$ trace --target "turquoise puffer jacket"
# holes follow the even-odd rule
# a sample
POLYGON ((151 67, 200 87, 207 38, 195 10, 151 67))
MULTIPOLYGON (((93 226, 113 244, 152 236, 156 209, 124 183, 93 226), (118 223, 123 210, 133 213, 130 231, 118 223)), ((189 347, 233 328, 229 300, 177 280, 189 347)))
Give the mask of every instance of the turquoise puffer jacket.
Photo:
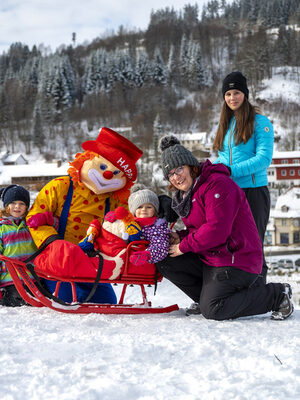
POLYGON ((219 152, 218 157, 215 163, 221 163, 231 167, 231 177, 241 188, 245 188, 266 186, 268 182, 267 177, 267 169, 272 160, 274 139, 274 134, 273 127, 269 119, 265 116, 259 114, 255 114, 254 131, 251 137, 246 144, 242 143, 236 145, 234 139, 234 133, 236 121, 234 117, 231 119, 228 130, 225 136, 222 150, 219 152))

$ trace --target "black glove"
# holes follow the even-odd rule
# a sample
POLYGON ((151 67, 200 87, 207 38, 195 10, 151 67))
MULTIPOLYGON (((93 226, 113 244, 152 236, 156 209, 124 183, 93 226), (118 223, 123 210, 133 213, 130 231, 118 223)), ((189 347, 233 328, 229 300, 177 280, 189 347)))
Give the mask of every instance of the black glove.
POLYGON ((158 197, 160 206, 159 207, 159 217, 161 218, 165 218, 167 222, 172 223, 177 221, 179 217, 175 211, 171 208, 172 198, 166 195, 159 195, 158 197))

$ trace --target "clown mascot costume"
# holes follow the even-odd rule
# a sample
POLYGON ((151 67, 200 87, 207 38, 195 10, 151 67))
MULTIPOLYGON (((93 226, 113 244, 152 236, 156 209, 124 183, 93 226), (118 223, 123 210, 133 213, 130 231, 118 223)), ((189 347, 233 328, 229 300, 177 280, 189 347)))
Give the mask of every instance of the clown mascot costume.
MULTIPOLYGON (((91 267, 87 256, 77 244, 84 238, 91 222, 97 218, 102 224, 105 215, 120 206, 126 207, 130 189, 137 177, 136 163, 143 154, 141 150, 128 140, 111 129, 103 127, 100 131, 97 139, 84 142, 82 146, 84 152, 76 155, 74 161, 70 162, 69 175, 56 178, 49 182, 39 193, 27 217, 27 223, 36 245, 43 250, 34 260, 35 265, 41 269, 45 268, 56 276, 58 271, 61 276, 72 276, 79 278, 87 275, 91 267), (52 224, 53 216, 59 218, 60 225, 57 232, 52 224)), ((107 283, 100 283, 90 301, 96 303, 116 303, 116 297, 111 285, 107 283)), ((92 283, 76 282, 77 301, 84 301, 91 290, 92 283)), ((71 285, 66 282, 61 284, 58 295, 61 300, 68 302, 72 301, 71 285)), ((50 292, 54 292, 55 282, 45 279, 45 284, 50 292)))

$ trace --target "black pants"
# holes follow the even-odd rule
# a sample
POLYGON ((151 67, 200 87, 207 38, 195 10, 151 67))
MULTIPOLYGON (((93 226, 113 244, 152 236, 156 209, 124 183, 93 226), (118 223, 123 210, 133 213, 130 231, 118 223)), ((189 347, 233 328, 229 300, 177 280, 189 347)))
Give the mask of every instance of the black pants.
POLYGON ((195 302, 200 302, 200 308, 204 317, 208 319, 223 320, 241 317, 261 314, 278 309, 280 304, 283 299, 283 285, 279 283, 271 283, 263 285, 255 285, 258 276, 233 267, 211 267, 202 262, 196 254, 192 253, 187 253, 177 257, 168 257, 162 261, 156 264, 158 270, 162 275, 173 283, 195 302))
MULTIPOLYGON (((257 228, 263 248, 264 240, 266 229, 268 223, 270 211, 270 195, 267 186, 252 188, 244 188, 243 190, 245 193, 253 215, 257 228)), ((263 283, 266 283, 266 279, 268 268, 266 262, 265 257, 263 257, 263 261, 262 272, 263 283)))

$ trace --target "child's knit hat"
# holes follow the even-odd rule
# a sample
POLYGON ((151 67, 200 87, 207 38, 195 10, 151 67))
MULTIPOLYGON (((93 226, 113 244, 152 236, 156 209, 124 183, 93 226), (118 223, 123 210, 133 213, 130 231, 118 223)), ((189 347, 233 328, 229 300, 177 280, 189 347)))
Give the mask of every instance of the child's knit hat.
POLYGON ((23 201, 26 205, 28 209, 30 202, 30 196, 29 191, 24 188, 23 186, 17 185, 10 185, 8 186, 0 189, 0 198, 3 202, 4 207, 5 207, 10 204, 14 201, 23 201))
POLYGON ((131 189, 131 193, 128 200, 129 209, 131 213, 135 215, 136 210, 142 205, 148 203, 152 204, 154 207, 157 213, 158 213, 159 209, 159 200, 157 195, 152 191, 142 184, 135 184, 131 189))

